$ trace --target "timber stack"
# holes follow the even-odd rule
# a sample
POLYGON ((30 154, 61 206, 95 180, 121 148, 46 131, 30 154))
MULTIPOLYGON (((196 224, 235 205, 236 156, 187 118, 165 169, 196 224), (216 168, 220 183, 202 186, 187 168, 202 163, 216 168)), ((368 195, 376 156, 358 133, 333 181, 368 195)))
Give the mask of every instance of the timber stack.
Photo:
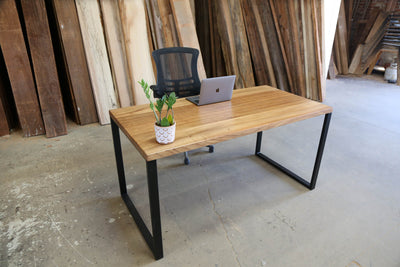
MULTIPOLYGON (((198 67, 200 79, 226 75, 236 75, 235 89, 264 85, 268 85, 318 101, 323 101, 325 84, 323 60, 322 9, 321 1, 311 0, 156 0, 0 0, 0 135, 8 135, 11 129, 20 127, 25 137, 43 134, 52 137, 67 134, 67 117, 81 125, 92 123, 109 124, 108 110, 116 108, 148 103, 137 81, 143 78, 151 84, 156 84, 156 69, 151 54, 157 48, 183 46, 198 48, 200 52, 198 67)), ((363 50, 362 54, 370 54, 375 51, 372 46, 363 50)), ((360 59, 360 69, 369 63, 360 59)), ((371 36, 371 46, 378 37, 371 36)))

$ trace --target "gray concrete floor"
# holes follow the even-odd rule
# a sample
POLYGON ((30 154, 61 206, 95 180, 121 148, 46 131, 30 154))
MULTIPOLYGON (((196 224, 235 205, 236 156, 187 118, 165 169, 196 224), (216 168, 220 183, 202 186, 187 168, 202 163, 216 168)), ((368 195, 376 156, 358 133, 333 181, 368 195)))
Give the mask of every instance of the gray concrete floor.
MULTIPOLYGON (((191 166, 183 166, 183 155, 172 156, 158 161, 164 259, 155 261, 121 199, 119 193, 110 127, 69 125, 69 135, 51 139, 43 137, 22 138, 19 132, 0 138, 0 266, 9 266, 202 266, 400 266, 400 114, 400 87, 373 78, 365 79, 346 77, 327 82, 327 103, 335 108, 316 189, 309 191, 289 178, 254 156, 255 135, 217 144, 213 155, 202 149, 191 152, 191 166)), ((310 177, 323 117, 304 121, 265 132, 262 151, 304 176, 310 177)), ((149 217, 144 161, 127 140, 122 139, 129 192, 148 223, 149 217)))

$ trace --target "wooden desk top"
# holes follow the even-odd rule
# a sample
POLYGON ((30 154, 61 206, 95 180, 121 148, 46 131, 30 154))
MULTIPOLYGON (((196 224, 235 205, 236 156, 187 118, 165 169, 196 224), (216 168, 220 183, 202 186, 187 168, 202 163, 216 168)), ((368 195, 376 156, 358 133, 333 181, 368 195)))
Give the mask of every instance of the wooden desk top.
POLYGON ((232 100, 198 107, 185 99, 178 99, 174 107, 176 126, 176 138, 172 144, 164 145, 158 144, 155 139, 154 127, 155 117, 148 104, 110 110, 111 117, 134 145, 146 161, 153 160, 214 144, 242 136, 303 120, 332 112, 332 107, 267 86, 249 88, 234 90, 232 100))

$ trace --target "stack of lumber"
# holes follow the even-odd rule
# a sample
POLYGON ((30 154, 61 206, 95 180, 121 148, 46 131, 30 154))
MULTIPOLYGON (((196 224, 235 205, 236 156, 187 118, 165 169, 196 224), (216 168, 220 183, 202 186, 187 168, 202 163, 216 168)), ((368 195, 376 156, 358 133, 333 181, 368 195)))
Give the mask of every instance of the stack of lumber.
POLYGON ((361 0, 342 1, 342 5, 340 10, 336 34, 335 37, 333 52, 334 57, 332 69, 336 69, 338 74, 355 74, 360 75, 364 73, 368 70, 368 74, 370 74, 383 51, 397 51, 396 47, 400 46, 400 31, 399 16, 395 13, 397 1, 393 0, 389 0, 378 5, 373 1, 364 2, 361 0))
POLYGON ((0 0, 0 45, 6 72, 1 72, 0 87, 2 100, 0 110, 1 132, 7 134, 10 129, 9 120, 7 116, 5 104, 11 106, 5 98, 8 80, 10 85, 20 125, 24 136, 28 137, 45 133, 49 137, 66 134, 66 122, 55 62, 44 0, 31 1, 27 0, 20 2, 26 27, 25 32, 30 46, 26 46, 15 0, 0 0))
MULTIPOLYGON (((371 64, 375 65, 377 55, 379 55, 382 48, 382 41, 388 24, 387 23, 388 14, 385 12, 380 12, 373 23, 371 28, 362 43, 358 45, 353 55, 349 68, 349 73, 356 74, 362 74, 369 68, 371 64)), ((346 72, 342 74, 347 74, 346 72)))
POLYGON ((6 134, 19 122, 25 136, 45 134, 50 137, 66 134, 66 115, 79 124, 98 123, 109 124, 108 110, 116 108, 148 103, 141 86, 136 82, 143 78, 150 84, 156 84, 156 70, 151 54, 153 50, 165 47, 183 46, 196 48, 200 51, 198 70, 200 78, 228 75, 236 75, 236 89, 266 84, 316 100, 323 101, 324 85, 322 60, 323 56, 321 2, 317 0, 214 0, 34 0, 0 0, 0 135, 6 134))
POLYGON ((311 0, 282 1, 276 0, 265 1, 261 0, 223 0, 209 1, 196 1, 196 18, 204 23, 197 22, 199 35, 206 40, 200 42, 203 50, 208 52, 208 56, 204 58, 209 76, 217 76, 224 73, 237 75, 236 88, 266 84, 316 100, 322 100, 325 86, 322 61, 323 55, 321 14, 322 10, 321 1, 311 0))

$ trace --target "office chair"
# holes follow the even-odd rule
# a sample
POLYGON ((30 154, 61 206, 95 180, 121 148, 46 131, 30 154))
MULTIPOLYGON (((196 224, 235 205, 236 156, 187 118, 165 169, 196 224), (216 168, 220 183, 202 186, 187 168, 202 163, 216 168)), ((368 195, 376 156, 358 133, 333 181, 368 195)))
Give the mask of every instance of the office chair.
MULTIPOLYGON (((186 47, 170 47, 156 50, 152 52, 152 55, 156 64, 157 72, 157 85, 149 86, 153 91, 154 98, 161 98, 166 93, 176 92, 175 93, 177 97, 185 97, 199 94, 201 83, 198 76, 197 63, 199 52, 197 49, 186 47)), ((187 166, 190 162, 187 152, 184 152, 184 162, 187 166)), ((210 153, 214 152, 214 146, 208 146, 210 153)))

